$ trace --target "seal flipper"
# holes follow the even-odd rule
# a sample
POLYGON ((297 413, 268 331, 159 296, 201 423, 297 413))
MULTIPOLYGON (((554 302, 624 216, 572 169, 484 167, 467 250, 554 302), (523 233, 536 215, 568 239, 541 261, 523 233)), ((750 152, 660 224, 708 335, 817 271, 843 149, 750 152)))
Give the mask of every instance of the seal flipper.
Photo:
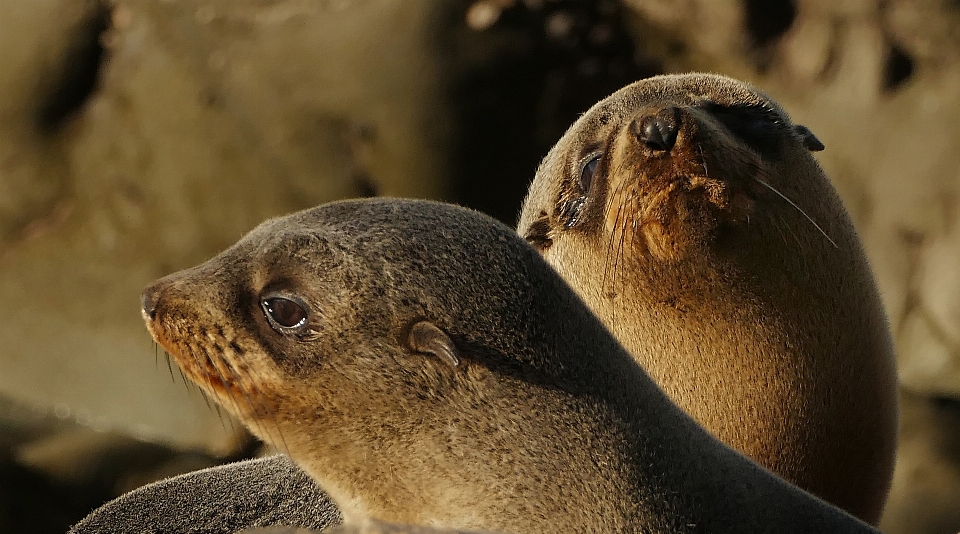
POLYGON ((213 534, 230 534, 249 527, 287 525, 319 530, 342 522, 339 511, 313 480, 286 456, 279 455, 266 458, 251 460, 209 468, 160 481, 129 492, 95 510, 71 529, 68 534, 106 534, 136 532, 172 533, 189 532, 203 532, 213 534))

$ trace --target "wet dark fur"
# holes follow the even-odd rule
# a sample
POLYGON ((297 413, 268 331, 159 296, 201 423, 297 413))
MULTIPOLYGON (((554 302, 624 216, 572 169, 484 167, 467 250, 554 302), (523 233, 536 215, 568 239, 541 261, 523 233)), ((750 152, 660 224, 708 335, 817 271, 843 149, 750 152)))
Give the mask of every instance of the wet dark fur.
POLYGON ((794 488, 713 439, 666 398, 539 254, 508 228, 477 212, 438 203, 381 199, 335 203, 264 223, 234 246, 201 266, 159 280, 145 291, 145 317, 153 335, 197 383, 266 440, 286 450, 326 490, 350 523, 369 517, 394 523, 513 532, 847 532, 874 532, 850 516, 794 488), (269 324, 259 300, 278 293, 300 300, 309 310, 308 319, 294 330, 282 331, 269 324), (446 359, 410 349, 411 324, 429 321, 455 344, 457 359, 446 359))
POLYGON ((897 428, 896 374, 892 344, 880 298, 855 231, 840 201, 809 151, 824 148, 807 128, 794 124, 777 104, 748 85, 719 75, 689 74, 654 77, 628 86, 593 107, 574 124, 543 161, 524 204, 518 230, 576 290, 674 401, 720 438, 786 478, 872 523, 879 520, 892 474, 897 428), (630 124, 653 116, 675 117, 678 125, 676 141, 670 150, 655 150, 640 140, 630 124), (602 153, 589 190, 580 187, 584 159, 602 153))

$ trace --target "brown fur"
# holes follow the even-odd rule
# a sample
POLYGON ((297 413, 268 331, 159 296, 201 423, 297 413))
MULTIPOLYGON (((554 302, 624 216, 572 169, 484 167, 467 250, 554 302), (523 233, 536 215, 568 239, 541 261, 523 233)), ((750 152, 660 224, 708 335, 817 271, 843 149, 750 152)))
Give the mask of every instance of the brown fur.
POLYGON ((369 518, 400 524, 524 533, 567 531, 572 532, 874 532, 867 525, 782 481, 714 439, 667 399, 596 318, 532 248, 508 228, 486 216, 459 207, 428 202, 379 199, 336 203, 266 222, 229 249, 204 264, 157 281, 143 292, 144 317, 152 334, 198 384, 264 439, 289 453, 329 494, 350 524, 369 518), (298 300, 309 312, 302 326, 288 332, 271 325, 262 302, 278 294, 298 300))
POLYGON ((823 148, 806 128, 793 124, 777 104, 744 83, 714 74, 661 76, 637 82, 604 99, 579 119, 544 159, 525 202, 518 229, 570 283, 667 394, 717 437, 789 480, 873 524, 879 520, 892 475, 897 427, 897 397, 894 353, 881 301, 856 233, 838 197, 807 148, 823 148), (654 151, 633 134, 631 122, 667 112, 679 120, 675 145, 668 151, 654 151), (581 192, 578 180, 584 156, 602 153, 591 188, 581 192), (797 204, 806 215, 769 189, 769 185, 797 204))
MULTIPOLYGON (((470 532, 448 529, 438 529, 416 525, 400 525, 371 520, 366 520, 361 523, 334 526, 323 530, 323 534, 496 534, 491 532, 470 532)), ((265 527, 244 530, 236 534, 321 534, 320 530, 304 529, 293 527, 265 527)))

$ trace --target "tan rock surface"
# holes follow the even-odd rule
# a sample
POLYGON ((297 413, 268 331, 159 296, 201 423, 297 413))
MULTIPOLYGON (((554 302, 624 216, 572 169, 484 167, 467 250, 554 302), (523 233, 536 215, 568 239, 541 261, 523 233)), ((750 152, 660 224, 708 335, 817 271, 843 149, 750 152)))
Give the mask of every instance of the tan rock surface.
POLYGON ((901 399, 902 417, 899 460, 887 509, 880 527, 885 533, 931 533, 954 534, 960 523, 960 465, 957 461, 960 456, 960 402, 954 400, 932 399, 905 391, 901 399))
MULTIPOLYGON (((153 279, 206 258, 267 217, 334 199, 378 192, 398 196, 439 197, 443 192, 445 112, 432 64, 423 60, 433 3, 411 9, 398 1, 309 2, 205 1, 140 1, 118 2, 110 14, 113 28, 102 37, 108 53, 95 94, 55 132, 44 132, 29 120, 10 120, 0 125, 0 152, 18 156, 0 172, 0 191, 24 191, 0 202, 0 300, 11 304, 0 308, 0 392, 24 401, 57 406, 77 419, 144 438, 223 450, 232 446, 232 438, 198 395, 189 395, 154 363, 154 348, 141 323, 137 298, 142 287, 153 279)), ((13 114, 35 109, 27 70, 0 68, 0 103, 13 114)), ((5 0, 0 6, 34 27, 56 30, 70 1, 26 3, 5 0)), ((1 58, 2 64, 43 66, 53 44, 41 41, 17 56, 1 58)))

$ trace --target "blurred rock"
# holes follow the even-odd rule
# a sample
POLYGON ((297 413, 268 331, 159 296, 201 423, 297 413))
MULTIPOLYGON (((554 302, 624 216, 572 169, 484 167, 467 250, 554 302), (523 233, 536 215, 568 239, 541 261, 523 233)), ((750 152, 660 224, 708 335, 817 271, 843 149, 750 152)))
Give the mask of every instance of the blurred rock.
MULTIPOLYGON (((954 212, 958 206, 942 206, 945 225, 951 226, 924 238, 917 254, 917 262, 910 310, 901 330, 901 381, 912 390, 938 396, 960 397, 960 276, 957 271, 960 264, 960 220, 954 212)), ((940 203, 954 204, 958 201, 953 190, 941 190, 940 203)), ((956 176, 960 179, 960 168, 956 176)))
POLYGON ((880 525, 881 531, 889 533, 942 534, 955 534, 960 528, 960 431, 960 402, 952 399, 932 399, 906 392, 902 396, 901 441, 891 495, 886 512, 880 525))
POLYGON ((153 0, 118 1, 111 5, 108 30, 92 13, 104 7, 91 2, 21 2, 0 1, 0 35, 9 40, 0 57, 0 97, 5 110, 27 116, 0 122, 0 177, 0 191, 24 191, 17 196, 0 196, 0 300, 14 304, 0 309, 0 391, 28 403, 55 407, 76 420, 104 429, 120 430, 140 438, 227 452, 236 440, 196 394, 190 395, 155 363, 154 348, 139 319, 138 294, 149 281, 207 258, 268 217, 339 198, 376 194, 421 197, 442 197, 446 164, 447 110, 427 37, 441 12, 435 3, 406 4, 398 1, 270 2, 243 0, 158 2, 153 0), (63 70, 77 39, 88 40, 104 45, 100 60, 86 65, 97 85, 59 119, 41 123, 37 116, 47 71, 63 70))
POLYGON ((0 5, 0 131, 0 258, 16 234, 30 233, 29 224, 50 212, 58 200, 65 195, 66 168, 57 138, 49 132, 70 109, 72 96, 93 81, 85 75, 84 68, 96 54, 99 33, 102 29, 106 11, 98 2, 90 0, 40 0, 28 2, 1 0, 0 5))
MULTIPOLYGON (((179 451, 158 445, 135 440, 127 436, 98 432, 56 415, 28 408, 0 397, 0 532, 18 533, 22 532, 51 533, 63 532, 102 503, 136 487, 159 479, 210 466, 239 457, 227 458, 214 457, 199 451, 179 451)), ((252 454, 254 450, 251 442, 240 445, 241 454, 252 454)))
MULTIPOLYGON (((61 432, 23 444, 14 451, 13 458, 20 465, 35 472, 41 473, 50 480, 62 486, 80 487, 105 486, 112 497, 151 482, 186 472, 213 466, 225 460, 193 451, 179 452, 159 445, 143 442, 123 435, 92 431, 87 428, 79 427, 67 432, 61 432)), ((237 450, 246 450, 241 445, 237 450)))

